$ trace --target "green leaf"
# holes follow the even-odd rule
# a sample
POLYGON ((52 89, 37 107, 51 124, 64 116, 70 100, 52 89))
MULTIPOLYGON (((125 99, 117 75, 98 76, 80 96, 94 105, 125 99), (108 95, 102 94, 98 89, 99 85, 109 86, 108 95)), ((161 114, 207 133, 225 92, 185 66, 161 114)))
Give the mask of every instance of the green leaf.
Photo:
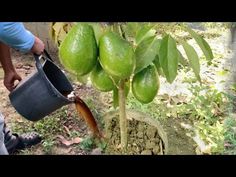
POLYGON ((135 73, 139 72, 140 71, 146 67, 151 64, 151 63, 155 58, 159 51, 160 46, 161 42, 162 41, 158 39, 154 36, 147 38, 142 41, 137 47, 135 51, 136 65, 135 73))
POLYGON ((175 79, 177 75, 178 62, 179 56, 178 50, 176 46, 176 42, 170 35, 166 35, 162 40, 160 48, 159 53, 160 64, 162 68, 166 78, 169 83, 172 83, 175 79))
POLYGON ((178 50, 179 56, 179 63, 183 65, 183 66, 187 66, 188 64, 188 63, 184 57, 183 57, 182 53, 178 50))
POLYGON ((165 76, 164 75, 164 74, 160 64, 159 56, 157 54, 153 62, 156 67, 157 70, 159 75, 165 76))
POLYGON ((140 23, 134 22, 127 22, 129 23, 125 23, 127 24, 123 26, 124 32, 125 30, 126 36, 128 36, 130 38, 135 38, 135 37, 137 33, 138 30, 139 32, 140 27, 141 29, 140 23))
POLYGON ((147 38, 155 35, 156 31, 157 30, 151 29, 155 26, 154 25, 148 26, 149 25, 144 25, 137 33, 135 40, 136 45, 139 45, 142 41, 143 40, 147 38))
POLYGON ((188 27, 186 27, 187 30, 195 40, 203 52, 207 60, 210 61, 214 58, 212 51, 209 45, 205 40, 206 39, 204 39, 190 28, 188 27))
POLYGON ((184 41, 182 41, 182 44, 188 58, 190 65, 194 72, 196 76, 200 83, 201 83, 201 79, 199 73, 200 75, 200 67, 199 58, 194 48, 186 42, 184 41))

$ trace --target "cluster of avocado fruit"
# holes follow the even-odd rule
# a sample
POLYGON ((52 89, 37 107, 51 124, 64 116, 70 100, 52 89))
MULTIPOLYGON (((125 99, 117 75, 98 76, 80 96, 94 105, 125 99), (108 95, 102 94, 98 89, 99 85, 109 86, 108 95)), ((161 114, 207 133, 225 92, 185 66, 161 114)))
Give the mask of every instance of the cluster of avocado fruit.
POLYGON ((134 73, 136 61, 133 46, 118 34, 111 31, 106 31, 100 38, 98 43, 92 26, 86 23, 76 23, 70 30, 61 44, 59 48, 59 59, 63 66, 70 72, 74 73, 79 76, 89 75, 93 86, 100 91, 105 92, 111 91, 117 86, 114 83, 114 78, 118 80, 126 80, 132 78, 131 84, 132 92, 136 99, 142 103, 150 103, 155 98, 160 86, 158 73, 154 64, 149 65, 138 73, 134 73))

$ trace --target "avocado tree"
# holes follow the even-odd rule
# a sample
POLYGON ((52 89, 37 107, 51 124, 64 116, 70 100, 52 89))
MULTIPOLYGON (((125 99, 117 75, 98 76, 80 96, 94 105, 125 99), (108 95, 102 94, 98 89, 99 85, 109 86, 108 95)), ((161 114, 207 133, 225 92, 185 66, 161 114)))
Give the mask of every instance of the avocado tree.
MULTIPOLYGON (((59 57, 61 62, 66 69, 80 77, 89 76, 95 88, 103 92, 113 91, 113 104, 114 108, 119 108, 119 116, 121 143, 121 147, 124 148, 127 146, 127 128, 126 99, 131 90, 136 99, 140 102, 144 104, 152 102, 157 94, 160 87, 159 77, 165 77, 168 83, 173 83, 178 73, 177 70, 180 65, 190 66, 199 82, 201 83, 199 58, 197 53, 193 47, 184 39, 175 38, 170 34, 164 33, 158 36, 156 23, 68 23, 54 23, 52 26, 52 34, 59 47, 59 57), (185 59, 177 47, 177 43, 182 46, 188 59, 185 59)), ((188 32, 200 47, 204 55, 209 62, 214 58, 210 47, 204 38, 183 23, 178 25, 182 30, 188 32)))

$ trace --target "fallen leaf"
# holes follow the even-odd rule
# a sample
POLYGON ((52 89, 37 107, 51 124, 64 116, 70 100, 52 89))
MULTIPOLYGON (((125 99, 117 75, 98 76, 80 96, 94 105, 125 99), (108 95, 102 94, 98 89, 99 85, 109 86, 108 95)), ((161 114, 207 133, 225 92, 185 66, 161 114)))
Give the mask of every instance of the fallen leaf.
POLYGON ((69 141, 64 138, 63 136, 59 135, 55 136, 58 138, 59 138, 61 143, 67 146, 70 146, 74 144, 79 144, 83 139, 79 137, 77 137, 69 141))
POLYGON ((72 142, 74 144, 79 144, 83 139, 79 137, 77 137, 73 139, 72 142))
POLYGON ((172 97, 171 99, 174 103, 175 104, 186 103, 186 97, 184 96, 175 96, 177 97, 172 97))
POLYGON ((55 34, 56 35, 58 35, 61 29, 63 28, 64 24, 63 22, 59 22, 55 23, 53 27, 55 34))
POLYGON ((23 122, 22 118, 16 118, 16 120, 18 123, 22 123, 23 122))
POLYGON ((102 149, 100 148, 95 148, 97 149, 93 149, 93 152, 92 150, 91 155, 101 155, 102 153, 102 149))
POLYGON ((68 127, 64 126, 63 126, 65 129, 68 135, 70 135, 70 131, 68 127))
POLYGON ((58 35, 58 40, 63 41, 67 34, 64 30, 65 29, 61 29, 58 35))

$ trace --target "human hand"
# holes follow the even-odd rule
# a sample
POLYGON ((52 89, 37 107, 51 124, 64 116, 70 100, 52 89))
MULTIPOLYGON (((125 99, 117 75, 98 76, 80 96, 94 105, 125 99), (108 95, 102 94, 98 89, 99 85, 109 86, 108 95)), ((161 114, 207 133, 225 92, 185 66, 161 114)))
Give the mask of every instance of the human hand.
POLYGON ((31 50, 31 52, 35 54, 40 55, 42 54, 45 48, 45 46, 42 40, 41 40, 37 37, 35 35, 35 41, 33 46, 31 50))
POLYGON ((20 81, 23 79, 15 72, 7 72, 9 73, 5 73, 4 80, 4 85, 10 92, 18 85, 15 85, 15 81, 20 81))

